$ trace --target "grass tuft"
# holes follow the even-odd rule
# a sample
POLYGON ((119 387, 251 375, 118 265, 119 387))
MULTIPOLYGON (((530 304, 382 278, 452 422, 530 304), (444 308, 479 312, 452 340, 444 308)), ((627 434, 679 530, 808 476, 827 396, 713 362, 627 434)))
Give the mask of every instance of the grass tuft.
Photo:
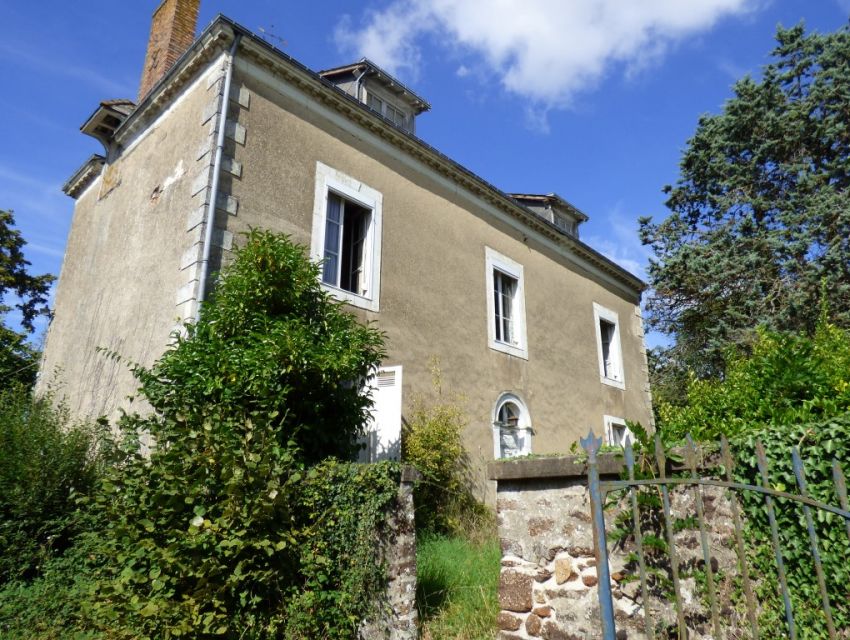
POLYGON ((501 553, 498 539, 494 532, 468 538, 437 536, 426 536, 419 540, 417 553, 418 577, 417 599, 423 640, 492 640, 496 632, 496 621, 498 613, 498 584, 501 553))

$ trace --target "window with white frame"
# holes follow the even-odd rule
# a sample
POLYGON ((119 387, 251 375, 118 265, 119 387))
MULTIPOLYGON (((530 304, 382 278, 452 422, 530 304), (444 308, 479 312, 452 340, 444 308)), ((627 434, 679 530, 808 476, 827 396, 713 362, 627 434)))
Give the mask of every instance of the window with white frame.
POLYGON ((605 444, 612 446, 617 446, 624 447, 627 439, 634 444, 634 436, 627 426, 625 422, 622 418, 606 415, 603 418, 604 424, 605 440, 605 444))
POLYGON ((525 404, 517 395, 509 393, 504 393, 499 398, 494 408, 493 421, 494 458, 498 459, 530 454, 532 450, 532 432, 530 416, 525 404))
POLYGON ((382 194, 361 182, 319 162, 316 171, 316 181, 311 248, 311 259, 321 263, 321 280, 325 288, 335 297, 356 306, 374 311, 379 311, 381 231, 382 223, 382 194))
POLYGON ((486 278, 488 313, 488 340, 490 348, 526 359, 528 358, 526 334, 523 269, 521 265, 510 259, 487 247, 485 251, 486 261, 486 278))
POLYGON ((382 115, 398 126, 404 129, 409 129, 408 124, 408 118, 402 110, 376 96, 370 92, 367 97, 367 103, 370 108, 382 115))
POLYGON ((622 356, 618 315, 612 311, 594 302, 593 307, 597 342, 600 380, 604 383, 624 389, 624 382, 622 356))

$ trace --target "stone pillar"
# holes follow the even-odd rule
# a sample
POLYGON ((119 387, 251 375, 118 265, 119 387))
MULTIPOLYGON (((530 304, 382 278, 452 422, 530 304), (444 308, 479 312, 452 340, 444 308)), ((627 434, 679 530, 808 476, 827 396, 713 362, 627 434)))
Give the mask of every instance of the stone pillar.
POLYGON ((364 622, 359 631, 359 640, 416 640, 418 636, 418 618, 416 604, 416 543, 414 519, 413 487, 420 474, 412 467, 404 466, 402 472, 396 511, 389 515, 388 537, 382 546, 381 553, 387 564, 387 586, 385 597, 378 605, 379 616, 377 620, 364 622))

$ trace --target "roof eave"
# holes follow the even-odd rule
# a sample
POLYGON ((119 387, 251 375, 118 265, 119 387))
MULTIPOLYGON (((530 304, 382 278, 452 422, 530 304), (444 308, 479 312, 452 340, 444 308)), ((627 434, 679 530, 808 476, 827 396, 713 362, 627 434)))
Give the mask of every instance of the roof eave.
POLYGON ((148 95, 117 129, 113 137, 118 143, 140 125, 148 111, 167 102, 177 90, 180 78, 188 78, 206 59, 205 52, 211 57, 220 44, 222 49, 231 44, 237 34, 242 35, 241 47, 249 47, 264 54, 272 63, 285 64, 290 71, 289 78, 299 77, 303 90, 322 96, 322 100, 397 145, 405 147, 430 166, 440 166, 458 182, 467 186, 473 194, 489 196, 493 203, 557 242, 564 243, 579 257, 592 263, 638 295, 648 287, 644 282, 578 239, 563 234, 552 225, 542 220, 507 194, 409 132, 391 123, 317 73, 229 18, 219 14, 201 33, 193 44, 155 86, 148 95))
POLYGON ((63 193, 75 199, 96 177, 99 172, 96 167, 102 167, 105 162, 105 157, 98 154, 93 154, 84 162, 66 182, 62 188, 63 193))

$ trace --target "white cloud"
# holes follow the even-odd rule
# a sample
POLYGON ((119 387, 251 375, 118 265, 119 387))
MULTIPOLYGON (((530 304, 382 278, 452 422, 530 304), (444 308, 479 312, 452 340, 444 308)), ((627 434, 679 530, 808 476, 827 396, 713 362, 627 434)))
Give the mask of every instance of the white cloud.
POLYGON ((527 98, 541 107, 565 107, 578 93, 590 89, 614 68, 630 75, 656 63, 672 44, 712 27, 721 18, 754 10, 761 0, 568 0, 393 0, 384 10, 367 13, 363 25, 355 27, 348 16, 340 22, 335 33, 338 46, 347 52, 368 57, 391 72, 415 78, 422 63, 421 42, 426 36, 446 49, 456 50, 483 63, 508 91, 527 98))

